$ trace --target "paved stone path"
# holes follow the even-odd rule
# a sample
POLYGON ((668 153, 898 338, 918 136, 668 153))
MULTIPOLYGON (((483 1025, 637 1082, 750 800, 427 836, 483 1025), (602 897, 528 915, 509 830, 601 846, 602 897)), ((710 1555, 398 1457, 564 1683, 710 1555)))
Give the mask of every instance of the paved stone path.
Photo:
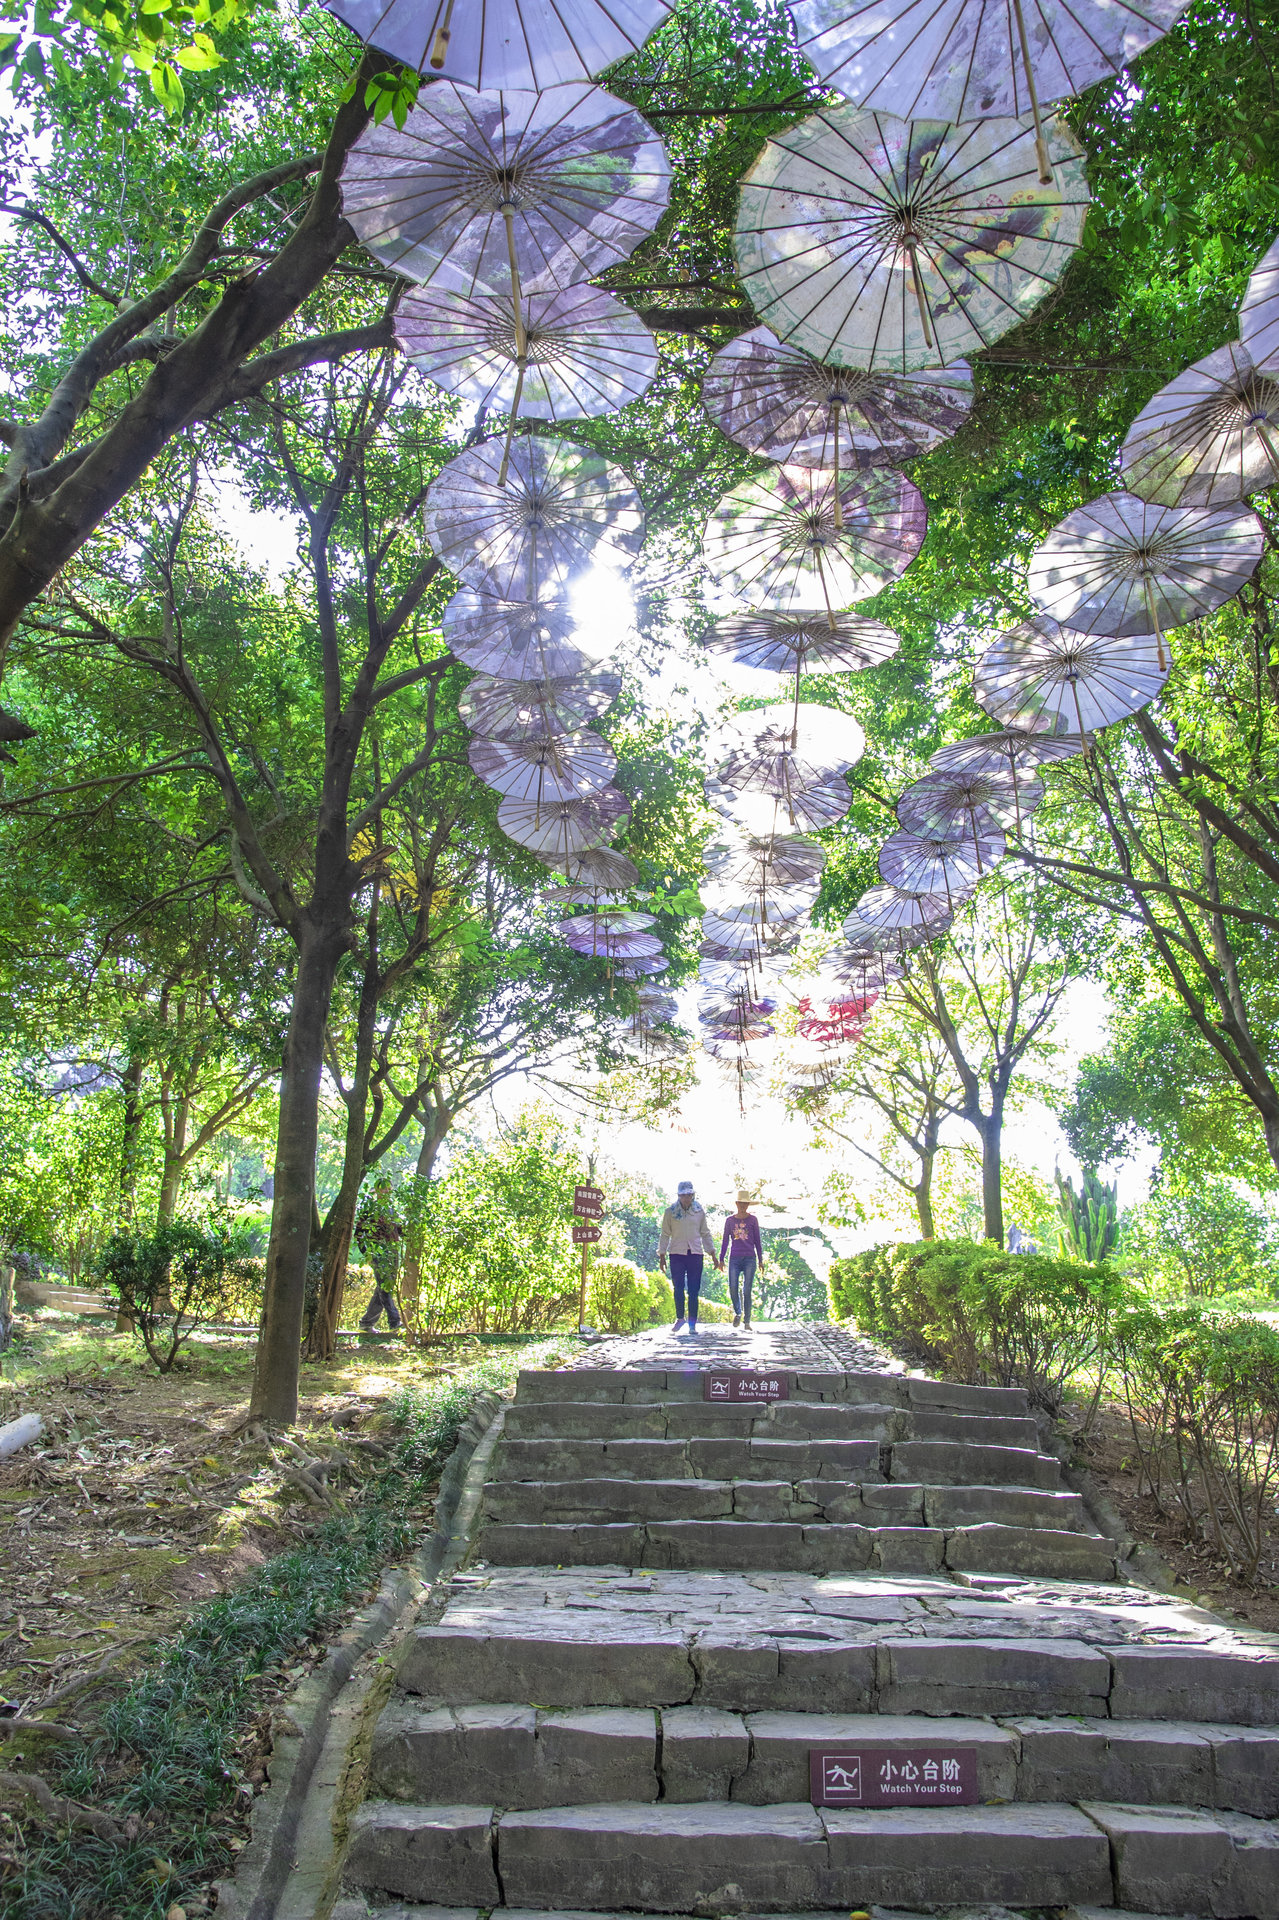
POLYGON ((442 1614, 412 1633, 373 1737, 369 1797, 352 1820, 342 1920, 371 1905, 383 1920, 518 1920, 536 1914, 817 1915, 872 1910, 1068 1909, 1085 1920, 1129 1912, 1279 1920, 1279 1643, 1134 1585, 1040 1441, 1020 1392, 950 1386, 908 1374, 836 1328, 773 1327, 745 1342, 725 1328, 691 1342, 664 1333, 609 1343, 562 1372, 523 1374, 492 1463, 472 1561, 453 1579, 442 1614), (731 1363, 784 1374, 790 1397, 768 1406, 704 1401, 702 1373, 731 1363), (875 1782, 939 1779, 942 1764, 971 1781, 974 1804, 876 1804, 875 1782), (860 1760, 861 1804, 813 1805, 810 1756, 830 1751, 860 1760))

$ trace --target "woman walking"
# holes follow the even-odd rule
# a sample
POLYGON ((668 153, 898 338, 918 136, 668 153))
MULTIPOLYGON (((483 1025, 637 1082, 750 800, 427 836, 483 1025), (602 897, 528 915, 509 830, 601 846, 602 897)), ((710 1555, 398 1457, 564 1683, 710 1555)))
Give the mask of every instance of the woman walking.
POLYGON ((666 1274, 668 1255, 677 1316, 673 1331, 677 1333, 685 1326, 686 1294, 688 1334, 696 1336, 700 1288, 703 1271, 704 1253, 709 1255, 717 1269, 722 1267, 722 1255, 717 1259, 704 1209, 696 1200, 693 1181, 683 1180, 678 1183, 676 1201, 665 1210, 661 1221, 658 1251, 659 1267, 666 1274))
POLYGON ((746 1190, 738 1190, 736 1211, 726 1217, 720 1252, 720 1265, 728 1255, 728 1281, 734 1314, 734 1327, 744 1324, 747 1331, 751 1329, 752 1288, 757 1269, 763 1266, 762 1244, 758 1220, 749 1210, 752 1197, 746 1190))

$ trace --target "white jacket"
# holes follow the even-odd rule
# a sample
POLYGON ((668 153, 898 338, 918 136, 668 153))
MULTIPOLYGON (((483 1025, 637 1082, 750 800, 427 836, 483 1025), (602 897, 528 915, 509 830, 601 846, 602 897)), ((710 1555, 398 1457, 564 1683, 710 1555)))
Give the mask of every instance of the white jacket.
POLYGON ((695 1199, 686 1211, 678 1199, 664 1211, 661 1222, 658 1251, 659 1257, 669 1252, 676 1254, 694 1254, 702 1250, 714 1260, 716 1252, 704 1209, 695 1199))

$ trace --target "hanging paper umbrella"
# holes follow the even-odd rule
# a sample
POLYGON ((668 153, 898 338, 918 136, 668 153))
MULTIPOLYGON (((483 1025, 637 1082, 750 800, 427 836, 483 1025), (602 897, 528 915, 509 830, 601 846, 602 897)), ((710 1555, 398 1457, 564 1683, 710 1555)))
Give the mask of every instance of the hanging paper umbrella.
POLYGON ((704 916, 702 925, 704 942, 731 955, 753 949, 759 953, 776 951, 784 943, 798 938, 785 923, 764 923, 748 918, 740 920, 709 912, 704 916))
POLYGON ((1032 731, 1014 728, 1005 731, 972 736, 938 749, 930 756, 929 765, 935 772, 1010 772, 1015 776, 1038 767, 1077 756, 1085 745, 1080 734, 1032 731))
POLYGON ((1212 508, 1230 505, 1279 481, 1279 379, 1257 370, 1244 346, 1229 342, 1179 375, 1158 392, 1135 419, 1119 451, 1125 484, 1131 493, 1161 505, 1212 508))
POLYGON ((937 834, 921 835, 903 831, 893 834, 881 847, 878 862, 880 875, 887 884, 912 892, 945 893, 948 898, 955 887, 965 894, 1006 855, 1005 835, 991 823, 966 839, 956 839, 937 834))
POLYGON ((862 1039, 870 1007, 866 998, 846 993, 841 997, 819 999, 815 1002, 811 997, 800 1001, 796 1030, 801 1038, 827 1049, 854 1044, 862 1039))
POLYGON ((640 979, 658 975, 668 970, 670 962, 668 957, 663 954, 649 958, 634 958, 615 965, 613 969, 614 978, 619 980, 640 979))
POLYGON ((702 886, 701 895, 706 911, 720 920, 751 924, 765 928, 799 920, 810 914, 818 892, 817 884, 802 883, 789 887, 767 886, 745 895, 736 885, 724 886, 712 882, 702 886))
POLYGON ((583 955, 622 960, 629 962, 659 956, 662 951, 661 941, 654 936, 639 929, 629 930, 600 925, 596 916, 585 915, 560 923, 559 932, 569 946, 583 955))
POLYGON ((571 857, 600 846, 629 816, 629 802, 615 788, 608 787, 586 798, 541 804, 506 797, 498 808, 498 825, 508 838, 525 847, 545 863, 563 870, 571 857))
POLYGON ((777 886, 819 881, 827 857, 821 845, 798 835, 778 834, 759 837, 746 835, 736 839, 713 841, 705 851, 707 870, 721 883, 738 886, 739 890, 752 891, 765 882, 777 886))
POLYGON ((596 734, 586 731, 521 743, 473 739, 467 756, 476 775, 502 795, 535 805, 578 799, 606 788, 616 768, 616 757, 611 747, 596 734))
POLYGON ((956 895, 932 892, 916 893, 885 885, 868 888, 860 898, 853 913, 844 924, 844 934, 851 944, 855 944, 854 922, 877 931, 899 935, 922 935, 921 944, 938 937, 948 929, 953 917, 956 895))
POLYGON ((607 847, 588 847, 570 856, 563 865, 571 887, 577 890, 604 888, 630 890, 639 884, 638 868, 625 856, 607 847))
POLYGON ((585 951, 594 951, 603 938, 643 932, 654 924, 654 916, 626 908, 602 908, 559 922, 558 931, 567 941, 585 951))
POLYGON ((549 907, 566 907, 587 906, 594 912, 615 910, 620 911, 630 911, 624 895, 589 886, 556 885, 541 889, 537 895, 540 903, 549 907))
MULTIPOLYGON (((823 796, 837 782, 849 792, 839 776, 859 759, 865 744, 864 732, 852 717, 836 709, 808 704, 793 710, 789 703, 774 703, 736 715, 721 731, 721 742, 730 747, 717 769, 717 787, 755 792, 775 799, 791 829, 826 823, 828 808, 823 796)), ((841 818, 852 798, 840 800, 837 787, 834 797, 841 818)))
POLYGON ((1033 131, 1014 119, 993 119, 957 126, 930 119, 910 121, 846 107, 821 110, 770 141, 743 182, 735 242, 741 278, 756 312, 782 339, 826 362, 901 373, 952 362, 990 344, 1030 316, 1063 273, 1081 237, 1088 200, 1080 147, 1055 119, 1046 130, 1056 181, 1041 183, 1033 131))
POLYGON ((879 664, 895 655, 900 645, 900 635, 881 623, 849 612, 837 613, 833 628, 822 611, 782 613, 762 612, 720 618, 705 638, 708 647, 752 668, 789 674, 805 671, 852 672, 879 664))
POLYGON ((590 720, 599 717, 615 701, 621 689, 621 676, 603 673, 588 677, 534 682, 512 681, 478 674, 458 700, 458 713, 470 730, 490 740, 527 741, 578 731, 590 720))
POLYGON ((1066 515, 1031 557, 1028 580, 1031 596, 1048 616, 1078 632, 1124 638, 1154 634, 1159 655, 1164 656, 1162 636, 1168 629, 1208 614, 1237 593, 1255 571, 1264 547, 1264 531, 1255 514, 1241 507, 1211 509, 1153 505, 1127 492, 1112 492, 1066 515))
POLYGON ((767 327, 756 327, 719 350, 703 379, 702 394, 707 413, 726 435, 751 451, 784 464, 845 472, 872 466, 899 466, 939 445, 964 423, 972 406, 972 372, 962 360, 946 368, 901 375, 823 363, 781 340, 767 327))
POLYGON ((887 991, 891 985, 906 976, 906 968, 901 962, 878 955, 871 957, 846 949, 827 955, 823 965, 842 986, 864 998, 887 991))
POLYGON ((1100 79, 1123 77, 1128 64, 1165 33, 1184 10, 1183 0, 1036 0, 969 0, 889 0, 792 0, 800 50, 827 83, 863 107, 908 118, 919 116, 955 123, 1031 113, 1038 128, 1041 106, 1082 92, 1100 79))
POLYGON ((931 773, 904 789, 896 808, 899 822, 906 832, 952 839, 966 839, 971 847, 1000 830, 1019 830, 1023 820, 1039 805, 1044 796, 1043 782, 1033 775, 1016 776, 1011 770, 975 771, 969 768, 931 773))
POLYGON ((545 92, 471 89, 440 80, 422 90, 402 129, 389 120, 367 127, 350 149, 341 178, 342 210, 362 243, 382 262, 411 279, 466 294, 505 295, 522 327, 522 295, 584 283, 627 256, 653 231, 667 203, 671 170, 660 141, 639 114, 598 87, 576 83, 545 92))
MULTIPOLYGON (((772 974, 773 948, 761 964, 750 952, 735 951, 730 957, 720 958, 705 956, 705 945, 698 976, 702 986, 727 992, 764 990, 765 984, 773 985, 772 974)), ((787 949, 782 948, 782 958, 787 949)))
POLYGON ((643 540, 643 515, 638 494, 624 474, 592 451, 558 439, 521 436, 512 447, 506 481, 499 479, 504 462, 500 443, 488 442, 459 454, 442 469, 431 487, 424 513, 426 536, 433 550, 468 584, 494 596, 536 602, 547 594, 564 595, 575 577, 593 565, 629 567, 643 540))
POLYGON ((464 587, 446 603, 441 619, 446 644, 460 663, 500 679, 526 681, 564 681, 591 671, 618 646, 620 636, 601 627, 580 627, 565 595, 545 594, 536 600, 513 601, 464 587))
POLYGON ((1257 367, 1265 372, 1279 370, 1279 239, 1266 252, 1251 276, 1240 309, 1240 340, 1257 367))
POLYGON ((592 78, 639 48, 668 14, 667 0, 608 0, 557 0, 553 7, 525 6, 518 0, 502 0, 502 4, 463 8, 455 23, 452 0, 324 0, 328 9, 370 44, 421 75, 429 70, 469 88, 531 89, 539 92, 592 78))
POLYGON ((658 371, 655 338, 636 313, 611 294, 583 285, 556 292, 529 294, 522 305, 522 331, 517 328, 509 296, 467 296, 439 288, 410 293, 396 310, 396 340, 413 364, 436 385, 473 405, 522 417, 558 422, 613 413, 641 396, 658 371))
POLYGON ((1042 726, 1072 726, 1081 734, 1108 726, 1143 707, 1158 694, 1168 677, 1169 663, 1153 633, 1124 638, 1081 634, 1044 615, 996 636, 974 666, 974 693, 979 704, 1000 724, 1034 730, 1042 726))
POLYGON ((833 825, 848 812, 853 796, 842 775, 837 775, 781 798, 765 792, 742 789, 714 779, 705 781, 705 796, 710 806, 744 830, 758 837, 773 833, 812 832, 833 825))
POLYGON ((703 547, 705 565, 718 582, 750 603, 784 610, 825 609, 833 626, 836 609, 878 593, 909 566, 925 538, 927 514, 921 493, 904 475, 885 468, 836 480, 831 472, 791 466, 743 483, 724 496, 708 521, 703 547))

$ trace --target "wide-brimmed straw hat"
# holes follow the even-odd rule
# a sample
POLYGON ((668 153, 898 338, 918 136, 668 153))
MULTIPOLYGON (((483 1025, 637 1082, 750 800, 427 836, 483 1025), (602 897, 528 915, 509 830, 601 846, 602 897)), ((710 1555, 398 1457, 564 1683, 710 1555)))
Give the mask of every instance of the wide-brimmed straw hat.
POLYGON ((751 1203, 753 1197, 749 1191, 743 1189, 737 1191, 736 1198, 738 1204, 751 1203))

